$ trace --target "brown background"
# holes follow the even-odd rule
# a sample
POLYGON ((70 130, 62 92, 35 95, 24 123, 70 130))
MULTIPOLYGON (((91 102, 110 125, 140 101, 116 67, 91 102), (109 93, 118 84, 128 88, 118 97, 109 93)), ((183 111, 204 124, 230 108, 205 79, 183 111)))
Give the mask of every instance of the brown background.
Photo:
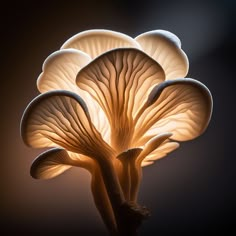
POLYGON ((208 86, 214 98, 214 110, 212 120, 205 134, 193 141, 182 144, 178 150, 155 164, 144 169, 144 176, 139 201, 152 209, 152 217, 142 226, 141 235, 206 235, 214 231, 221 232, 231 228, 233 221, 232 213, 235 209, 235 154, 233 150, 235 145, 233 114, 235 107, 233 100, 233 67, 235 67, 235 55, 230 56, 235 42, 232 37, 233 21, 233 1, 138 1, 88 1, 38 1, 11 3, 1 7, 1 100, 0 133, 1 140, 0 191, 0 235, 7 235, 67 235, 107 235, 95 208, 91 197, 89 176, 84 170, 74 169, 50 181, 36 181, 29 176, 29 169, 32 161, 41 151, 28 148, 23 144, 19 134, 19 126, 22 113, 28 103, 38 94, 34 83, 41 70, 42 63, 49 54, 60 48, 64 41, 73 35, 86 29, 101 28, 115 30, 134 36, 149 30, 158 29, 168 30, 178 35, 189 58, 190 68, 188 76, 199 80, 208 86))

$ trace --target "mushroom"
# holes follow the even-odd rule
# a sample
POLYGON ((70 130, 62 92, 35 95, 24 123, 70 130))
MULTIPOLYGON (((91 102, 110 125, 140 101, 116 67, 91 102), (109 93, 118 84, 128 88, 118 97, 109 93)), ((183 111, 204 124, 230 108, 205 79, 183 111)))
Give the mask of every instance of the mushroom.
POLYGON ((30 103, 24 112, 21 123, 21 134, 24 141, 28 146, 35 148, 49 147, 53 148, 38 156, 34 161, 31 167, 31 174, 33 178, 46 179, 53 178, 74 166, 88 170, 92 177, 91 187, 95 203, 111 235, 136 235, 139 224, 149 215, 149 211, 137 203, 137 199, 142 173, 142 167, 152 164, 180 146, 178 142, 194 139, 203 133, 207 127, 212 113, 212 99, 209 89, 199 81, 185 77, 188 71, 188 61, 187 57, 181 48, 180 40, 172 33, 161 30, 151 31, 140 35, 134 39, 126 35, 117 32, 105 30, 89 30, 76 35, 64 43, 60 50, 50 55, 45 61, 40 75, 37 81, 37 86, 41 94, 30 103))

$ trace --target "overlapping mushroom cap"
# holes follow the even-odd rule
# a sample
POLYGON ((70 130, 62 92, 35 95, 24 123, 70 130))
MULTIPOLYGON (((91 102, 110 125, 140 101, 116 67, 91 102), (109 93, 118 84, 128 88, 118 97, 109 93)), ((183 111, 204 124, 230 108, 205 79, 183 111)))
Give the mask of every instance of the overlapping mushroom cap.
POLYGON ((188 71, 188 60, 181 47, 180 40, 172 33, 161 30, 151 31, 140 35, 134 39, 126 35, 117 32, 105 30, 90 30, 77 34, 64 43, 60 50, 50 55, 43 64, 43 71, 37 81, 37 86, 41 94, 29 104, 23 116, 21 125, 22 136, 26 144, 35 148, 48 147, 55 147, 39 156, 32 165, 31 173, 34 178, 51 178, 63 172, 72 166, 81 166, 91 171, 95 161, 99 161, 105 158, 112 158, 119 169, 117 162, 129 159, 126 154, 132 155, 136 165, 148 165, 179 147, 178 141, 186 141, 195 138, 204 132, 210 119, 212 108, 212 100, 209 90, 201 83, 192 79, 184 78, 188 71))

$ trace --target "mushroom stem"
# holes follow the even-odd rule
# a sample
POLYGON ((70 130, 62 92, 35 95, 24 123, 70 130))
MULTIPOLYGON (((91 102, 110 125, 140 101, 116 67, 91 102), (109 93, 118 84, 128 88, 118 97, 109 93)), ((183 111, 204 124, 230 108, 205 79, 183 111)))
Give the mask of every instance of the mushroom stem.
POLYGON ((142 177, 142 169, 141 165, 136 165, 136 161, 132 161, 134 162, 130 163, 130 174, 132 178, 131 192, 130 196, 130 200, 136 202, 138 197, 138 194, 142 177))
POLYGON ((93 197, 96 207, 98 210, 104 223, 108 230, 111 235, 116 235, 117 229, 116 223, 111 204, 109 199, 107 193, 100 170, 97 164, 95 164, 93 169, 91 172, 92 177, 91 186, 93 197))
POLYGON ((122 205, 125 200, 124 195, 121 188, 118 178, 117 173, 116 175, 115 169, 112 162, 112 159, 106 158, 100 159, 98 159, 98 163, 100 168, 104 183, 113 208, 116 208, 122 205))
POLYGON ((118 155, 117 158, 120 162, 122 167, 120 171, 120 182, 127 201, 131 201, 136 202, 137 198, 138 191, 139 189, 142 172, 141 168, 136 168, 136 161, 138 157, 142 150, 141 148, 134 148, 126 151, 118 155))
POLYGON ((120 183, 122 187, 122 188, 126 201, 129 201, 130 199, 130 193, 131 183, 130 170, 129 163, 127 162, 123 163, 122 164, 122 173, 120 179, 120 183))
POLYGON ((144 207, 139 206, 136 202, 126 201, 117 175, 115 171, 114 165, 111 158, 98 158, 98 163, 105 186, 110 203, 112 207, 116 222, 117 228, 117 232, 111 233, 111 235, 122 236, 136 236, 138 227, 140 226, 143 220, 149 215, 149 211, 144 207))
POLYGON ((123 234, 120 234, 121 228, 124 228, 123 221, 122 223, 123 212, 120 210, 123 205, 125 201, 124 195, 119 182, 118 177, 116 174, 112 161, 107 158, 102 159, 102 157, 99 162, 98 161, 102 176, 106 189, 108 195, 113 211, 116 220, 117 228, 117 232, 113 234, 117 236, 120 235, 120 236, 123 234))

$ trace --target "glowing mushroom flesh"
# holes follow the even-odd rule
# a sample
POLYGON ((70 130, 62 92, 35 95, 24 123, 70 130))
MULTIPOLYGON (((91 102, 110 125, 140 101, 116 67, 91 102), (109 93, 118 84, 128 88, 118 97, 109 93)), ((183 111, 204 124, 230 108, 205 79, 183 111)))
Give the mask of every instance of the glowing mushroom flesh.
POLYGON ((76 35, 64 43, 60 50, 50 55, 45 61, 37 82, 38 89, 42 94, 35 98, 28 106, 23 115, 21 123, 21 134, 26 145, 36 148, 49 147, 53 148, 38 156, 34 161, 31 167, 31 176, 40 179, 49 179, 57 176, 73 166, 84 168, 92 175, 92 192, 95 203, 105 224, 111 235, 136 235, 138 227, 144 218, 148 215, 148 211, 137 204, 137 197, 142 174, 142 167, 152 164, 180 146, 178 142, 194 139, 203 133, 207 127, 212 113, 212 98, 208 89, 200 82, 193 79, 184 78, 188 71, 188 61, 187 57, 181 48, 180 40, 172 33, 162 30, 151 31, 140 35, 134 39, 126 35, 117 32, 105 30, 89 30, 76 35))

